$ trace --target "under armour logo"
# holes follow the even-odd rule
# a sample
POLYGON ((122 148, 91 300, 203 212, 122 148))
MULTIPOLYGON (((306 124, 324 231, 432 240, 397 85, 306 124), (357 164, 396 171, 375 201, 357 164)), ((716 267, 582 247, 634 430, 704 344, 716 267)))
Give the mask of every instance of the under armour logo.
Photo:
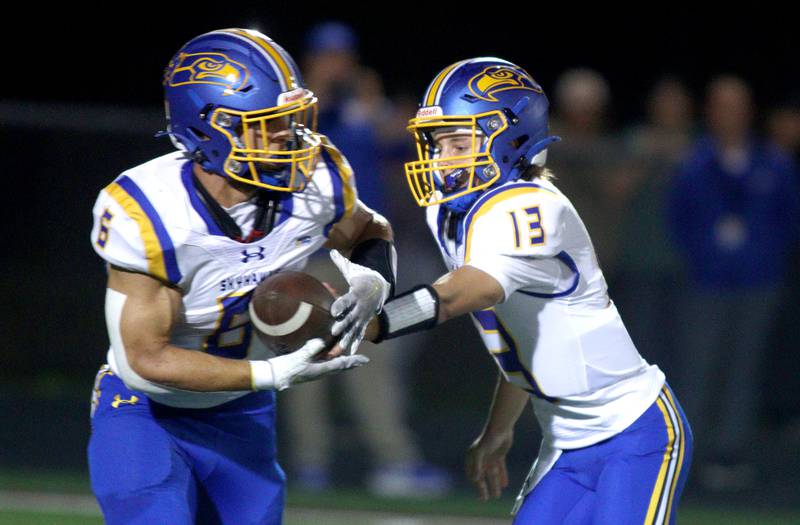
POLYGON ((114 400, 111 404, 113 408, 119 408, 120 405, 126 404, 135 405, 139 401, 138 397, 134 395, 129 399, 122 399, 120 395, 116 393, 114 400))
POLYGON ((248 252, 247 248, 241 252, 243 256, 241 262, 246 263, 250 262, 250 260, 254 258, 259 261, 264 259, 265 257, 263 253, 265 249, 264 247, 258 247, 255 253, 248 252))

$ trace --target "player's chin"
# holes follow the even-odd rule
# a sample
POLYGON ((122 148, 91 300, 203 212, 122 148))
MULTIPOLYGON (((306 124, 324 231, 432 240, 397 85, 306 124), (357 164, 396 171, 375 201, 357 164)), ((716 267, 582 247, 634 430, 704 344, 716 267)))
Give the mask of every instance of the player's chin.
POLYGON ((282 163, 275 163, 267 161, 259 161, 255 163, 259 170, 272 176, 279 177, 283 176, 286 164, 282 163))

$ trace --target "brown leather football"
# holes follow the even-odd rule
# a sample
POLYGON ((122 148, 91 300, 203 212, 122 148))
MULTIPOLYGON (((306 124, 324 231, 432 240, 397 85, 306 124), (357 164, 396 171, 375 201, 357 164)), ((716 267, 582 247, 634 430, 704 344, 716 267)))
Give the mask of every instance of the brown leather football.
POLYGON ((309 339, 320 338, 326 340, 326 348, 333 345, 334 339, 330 332, 334 319, 329 312, 335 296, 318 280, 309 274, 293 271, 283 271, 272 275, 260 283, 253 292, 249 308, 251 321, 256 333, 268 348, 277 354, 284 354, 292 352, 303 346, 309 339))

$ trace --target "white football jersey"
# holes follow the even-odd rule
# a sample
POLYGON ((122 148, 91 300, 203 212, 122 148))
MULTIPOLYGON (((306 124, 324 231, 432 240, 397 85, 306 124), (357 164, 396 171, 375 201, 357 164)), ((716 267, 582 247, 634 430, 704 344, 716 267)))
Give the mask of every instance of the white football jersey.
MULTIPOLYGON (((326 243, 328 231, 335 223, 352 213, 357 199, 354 176, 348 162, 325 138, 319 160, 312 178, 303 192, 283 194, 273 230, 260 239, 249 243, 241 243, 224 235, 197 195, 192 176, 192 164, 182 152, 171 153, 126 171, 101 191, 94 207, 94 222, 91 241, 96 252, 109 263, 115 266, 151 275, 179 289, 182 295, 182 308, 171 335, 171 345, 235 359, 264 359, 271 355, 254 333, 249 319, 248 306, 252 290, 269 275, 283 269, 301 269, 308 257, 326 243)), ((242 396, 249 392, 219 392, 205 393, 166 389, 164 394, 149 394, 155 401, 175 407, 203 408, 217 405, 242 396)), ((252 230, 258 207, 252 200, 234 206, 227 210, 245 236, 252 230)), ((125 381, 110 349, 108 358, 111 369, 125 381)))
POLYGON ((468 264, 493 276, 505 290, 505 301, 490 309, 472 313, 473 320, 484 342, 508 381, 531 393, 533 405, 547 444, 560 449, 579 448, 599 442, 620 432, 632 423, 654 402, 664 382, 664 376, 657 366, 651 366, 640 356, 607 292, 607 286, 586 229, 570 201, 548 180, 508 182, 483 194, 463 218, 461 243, 449 239, 445 232, 448 227, 436 206, 428 208, 428 224, 437 239, 446 264, 452 270, 468 264))

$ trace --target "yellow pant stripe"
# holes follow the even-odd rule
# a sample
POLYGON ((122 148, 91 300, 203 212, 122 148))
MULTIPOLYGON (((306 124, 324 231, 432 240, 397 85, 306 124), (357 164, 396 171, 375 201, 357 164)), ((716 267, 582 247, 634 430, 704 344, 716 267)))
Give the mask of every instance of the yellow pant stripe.
POLYGON ((668 441, 663 460, 650 501, 644 524, 654 524, 657 516, 659 504, 664 488, 665 479, 667 474, 672 457, 672 453, 675 442, 675 431, 668 411, 660 396, 656 402, 663 415, 666 427, 667 427, 668 441))
POLYGON ((672 509, 672 504, 674 495, 677 485, 684 459, 685 443, 685 431, 681 417, 676 404, 669 389, 665 387, 663 390, 666 395, 668 402, 676 415, 680 436, 677 465, 675 474, 671 484, 665 518, 665 523, 669 523, 670 513, 672 509))

